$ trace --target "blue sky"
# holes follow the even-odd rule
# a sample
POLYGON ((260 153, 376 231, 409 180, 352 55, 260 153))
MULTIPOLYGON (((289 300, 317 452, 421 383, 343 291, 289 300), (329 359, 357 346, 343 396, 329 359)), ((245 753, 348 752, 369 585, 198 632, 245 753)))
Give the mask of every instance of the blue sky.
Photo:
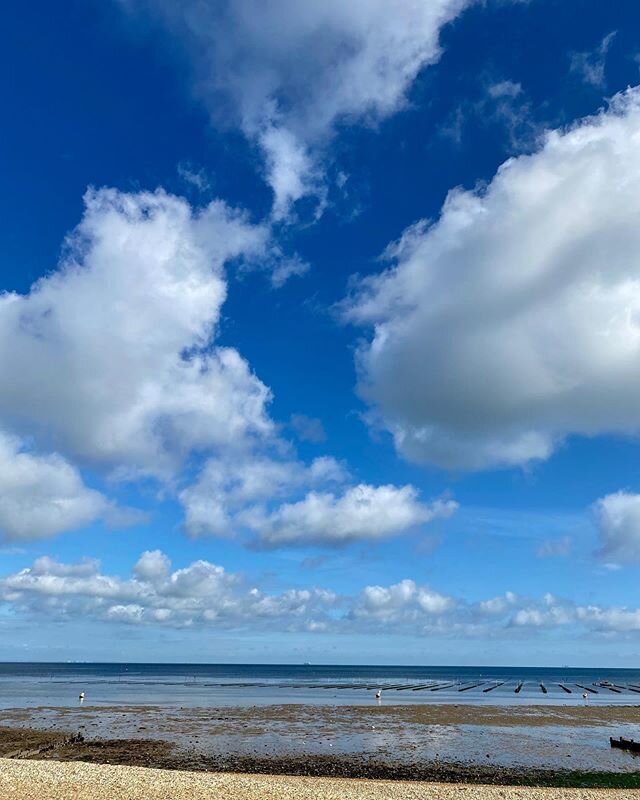
POLYGON ((106 3, 31 4, 7 10, 0 49, 5 117, 2 134, 0 362, 0 659, 35 659, 591 664, 634 665, 640 652, 638 431, 640 138, 640 12, 632 1, 610 4, 573 0, 399 2, 391 19, 382 0, 304 5, 280 0, 266 9, 254 0, 175 4, 162 0, 116 0, 106 3))

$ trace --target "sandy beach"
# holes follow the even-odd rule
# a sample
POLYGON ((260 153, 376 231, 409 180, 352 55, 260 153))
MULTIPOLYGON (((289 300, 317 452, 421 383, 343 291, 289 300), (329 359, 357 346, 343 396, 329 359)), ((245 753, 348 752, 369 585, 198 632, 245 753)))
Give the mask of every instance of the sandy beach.
POLYGON ((546 788, 445 784, 414 782, 398 782, 263 775, 196 773, 121 766, 32 761, 0 760, 0 800, 156 800, 253 800, 408 800, 616 800, 626 800, 637 792, 631 790, 546 788))

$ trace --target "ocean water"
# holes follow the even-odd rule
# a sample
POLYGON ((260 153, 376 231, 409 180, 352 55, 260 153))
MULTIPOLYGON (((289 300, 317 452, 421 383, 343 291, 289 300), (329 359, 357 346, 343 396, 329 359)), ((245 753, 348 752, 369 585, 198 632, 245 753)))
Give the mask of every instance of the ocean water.
POLYGON ((78 705, 80 691, 85 693, 85 703, 93 705, 152 705, 168 707, 207 707, 288 704, 356 705, 375 703, 378 688, 383 692, 380 702, 392 704, 408 703, 557 704, 619 704, 640 705, 640 669, 449 666, 402 666, 169 664, 56 663, 0 663, 0 708, 68 707, 78 705))

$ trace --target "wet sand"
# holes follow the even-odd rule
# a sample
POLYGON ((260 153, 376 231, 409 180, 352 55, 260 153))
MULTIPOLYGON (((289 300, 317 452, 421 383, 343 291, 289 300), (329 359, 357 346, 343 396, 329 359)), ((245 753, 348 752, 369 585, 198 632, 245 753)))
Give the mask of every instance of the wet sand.
POLYGON ((213 797, 219 800, 463 800, 579 800, 630 800, 630 790, 503 787, 477 785, 473 786, 414 782, 396 782, 261 775, 196 774, 178 771, 169 772, 143 768, 0 760, 0 800, 126 800, 208 800, 213 797))
POLYGON ((545 726, 557 724, 564 726, 585 726, 619 724, 640 724, 640 705, 592 706, 558 705, 522 705, 518 706, 454 704, 398 705, 383 703, 378 705, 362 706, 335 705, 313 706, 297 704, 240 707, 202 708, 189 708, 148 705, 101 705, 45 706, 0 710, 0 724, 42 721, 81 721, 99 725, 101 720, 107 719, 110 726, 116 723, 119 717, 122 724, 134 727, 140 723, 157 728, 163 722, 170 727, 173 722, 183 729, 198 721, 217 724, 220 729, 227 727, 234 730, 238 724, 270 725, 277 722, 291 723, 313 720, 318 723, 343 725, 348 721, 353 724, 366 726, 380 719, 396 720, 408 724, 431 725, 522 726, 545 726))
POLYGON ((193 771, 278 774, 407 780, 564 786, 613 786, 640 787, 640 758, 609 747, 609 735, 640 736, 640 708, 629 706, 570 707, 566 706, 473 706, 448 704, 421 706, 278 706, 249 708, 191 709, 127 706, 18 709, 0 712, 0 757, 129 765, 193 771))

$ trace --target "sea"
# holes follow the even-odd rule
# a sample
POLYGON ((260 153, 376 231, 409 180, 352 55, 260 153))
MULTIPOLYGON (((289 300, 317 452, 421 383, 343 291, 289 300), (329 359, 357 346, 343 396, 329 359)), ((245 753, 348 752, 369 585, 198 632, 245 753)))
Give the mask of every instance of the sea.
POLYGON ((523 704, 574 704, 640 705, 640 669, 556 667, 321 665, 307 664, 285 665, 224 664, 62 663, 0 663, 0 708, 76 707, 83 692, 86 704, 111 706, 148 704, 170 708, 195 708, 281 704, 355 705, 382 702, 392 704, 418 703, 523 704))

